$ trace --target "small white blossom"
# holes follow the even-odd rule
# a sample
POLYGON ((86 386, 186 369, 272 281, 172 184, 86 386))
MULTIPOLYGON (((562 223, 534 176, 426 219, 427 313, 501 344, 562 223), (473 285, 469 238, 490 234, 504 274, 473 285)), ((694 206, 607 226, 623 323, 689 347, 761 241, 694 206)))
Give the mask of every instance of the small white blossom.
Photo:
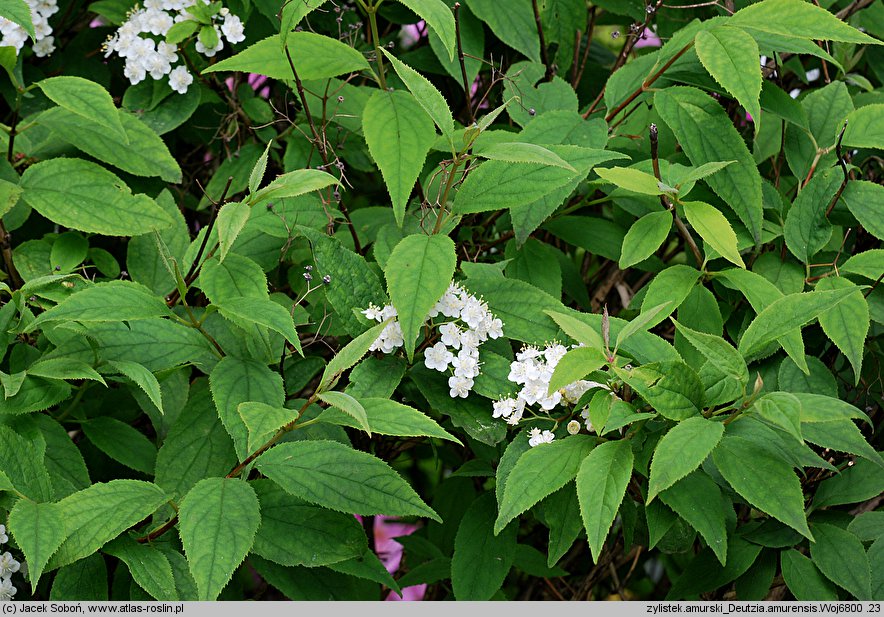
POLYGON ((4 544, 4 543, 8 542, 8 536, 6 533, 6 529, 5 525, 0 524, 0 545, 4 544))
POLYGON ((462 377, 473 378, 479 375, 479 364, 477 358, 466 350, 461 350, 457 357, 453 359, 452 364, 454 367, 454 375, 462 377))
POLYGON ((185 94, 189 86, 193 81, 193 76, 188 71, 183 65, 177 67, 169 73, 169 86, 175 91, 181 94, 185 94))
POLYGON ((0 601, 10 601, 16 593, 17 591, 16 587, 14 587, 9 579, 0 579, 0 601))
POLYGON ((449 378, 448 383, 450 390, 450 395, 453 399, 458 397, 463 398, 467 397, 474 384, 473 379, 468 378, 455 375, 449 378))
POLYGON ((529 431, 529 446, 534 447, 543 443, 551 443, 555 438, 554 434, 548 430, 541 431, 539 428, 534 428, 529 431))
POLYGON ((381 309, 373 304, 369 304, 369 307, 360 312, 368 319, 376 321, 383 321, 381 314, 381 309))
POLYGON ((452 354, 443 343, 440 342, 425 351, 425 367, 442 372, 446 371, 454 358, 453 352, 452 354))
POLYGON ((221 27, 221 30, 223 34, 227 39, 229 43, 234 44, 241 42, 245 40, 244 27, 240 18, 228 13, 225 17, 224 22, 221 27))
POLYGON ((461 344, 461 330, 454 322, 441 325, 438 331, 442 334, 441 341, 447 346, 452 347, 455 349, 459 349, 461 344))
POLYGON ((4 552, 0 557, 0 578, 8 578, 13 574, 19 571, 21 564, 13 558, 10 552, 4 552))

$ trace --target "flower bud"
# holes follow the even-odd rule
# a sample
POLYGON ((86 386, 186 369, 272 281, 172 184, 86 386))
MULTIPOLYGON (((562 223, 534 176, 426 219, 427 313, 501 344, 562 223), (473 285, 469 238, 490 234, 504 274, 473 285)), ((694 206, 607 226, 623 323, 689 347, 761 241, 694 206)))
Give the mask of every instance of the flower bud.
POLYGON ((567 425, 567 432, 571 435, 577 435, 580 431, 580 423, 576 420, 571 420, 567 425))

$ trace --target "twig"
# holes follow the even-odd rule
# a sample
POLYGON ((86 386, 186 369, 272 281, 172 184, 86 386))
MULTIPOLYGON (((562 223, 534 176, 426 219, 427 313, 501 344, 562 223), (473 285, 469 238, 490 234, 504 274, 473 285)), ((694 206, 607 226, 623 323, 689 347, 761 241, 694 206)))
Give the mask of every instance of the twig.
POLYGON ((656 72, 650 77, 642 82, 639 88, 634 91, 629 97, 607 114, 605 118, 606 122, 610 121, 614 117, 627 106, 636 98, 650 87, 666 70, 685 53, 686 53, 694 43, 692 42, 686 45, 680 50, 656 72))
POLYGON ((460 10, 461 6, 459 2, 455 2, 454 7, 455 30, 458 55, 466 101, 466 105, 470 124, 474 124, 475 120, 472 104, 472 96, 469 82, 466 70, 462 42, 460 22, 460 10))
MULTIPOLYGON (((672 212, 675 224, 678 231, 690 249, 694 256, 699 268, 702 268, 704 261, 698 247, 684 223, 677 214, 674 203, 670 202, 665 195, 660 195, 661 204, 668 210, 672 212)), ((656 125, 652 123, 649 130, 652 162, 654 174, 657 180, 661 182, 661 176, 658 155, 658 131, 656 125)))
MULTIPOLYGON (((299 77, 291 56, 288 45, 285 45, 285 53, 296 84, 296 88, 303 107, 307 121, 313 135, 315 144, 322 159, 324 167, 328 167, 329 163, 328 154, 324 139, 320 134, 317 129, 307 101, 303 85, 299 77)), ((339 210, 345 218, 354 244, 354 248, 357 253, 362 253, 362 247, 349 213, 342 199, 337 200, 339 210)))
POLYGON ((848 123, 846 119, 839 134, 836 144, 836 153, 838 158, 838 162, 842 169, 843 175, 843 180, 836 193, 826 209, 825 213, 826 219, 834 208, 837 202, 840 198, 849 180, 849 174, 845 160, 842 154, 842 142, 848 123))
POLYGON ((544 81, 550 81, 553 76, 553 68, 550 62, 548 51, 545 41, 541 18, 538 5, 538 0, 532 0, 532 4, 536 27, 538 33, 542 60, 546 70, 545 69, 544 81))
POLYGON ((598 12, 598 7, 594 6, 590 9, 586 36, 587 40, 580 62, 579 71, 576 65, 577 63, 577 54, 579 51, 579 42, 581 37, 578 37, 578 41, 575 47, 575 51, 574 70, 576 74, 572 80, 572 86, 576 89, 579 85, 583 75, 588 58, 598 12))

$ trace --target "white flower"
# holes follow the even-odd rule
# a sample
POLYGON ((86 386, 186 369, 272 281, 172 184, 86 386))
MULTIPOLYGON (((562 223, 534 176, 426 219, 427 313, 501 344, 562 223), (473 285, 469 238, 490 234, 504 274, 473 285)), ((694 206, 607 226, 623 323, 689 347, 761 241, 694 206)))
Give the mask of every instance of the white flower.
POLYGON ((551 443, 555 438, 554 434, 548 430, 541 431, 539 428, 534 428, 529 431, 529 446, 534 447, 543 443, 551 443))
POLYGON ((468 350, 462 350, 455 359, 451 362, 455 369, 454 374, 460 377, 473 378, 479 375, 479 365, 478 360, 469 353, 463 353, 468 350))
POLYGON ((587 431, 593 432, 593 426, 589 418, 589 412, 588 407, 579 413, 584 420, 585 427, 586 427, 587 431))
POLYGON ((4 544, 4 543, 8 542, 8 536, 6 533, 6 529, 5 525, 0 524, 0 545, 4 544))
POLYGON ((141 62, 129 59, 128 58, 124 68, 124 76, 129 79, 131 84, 135 85, 141 82, 146 77, 146 71, 141 62))
POLYGON ((473 379, 468 378, 455 375, 449 378, 448 383, 450 390, 450 396, 453 398, 459 397, 466 398, 474 384, 473 379))
POLYGON ((477 328, 484 320, 487 313, 487 308, 475 297, 469 296, 465 302, 460 314, 460 318, 471 328, 477 328))
POLYGON ((172 26, 174 22, 171 16, 164 11, 153 9, 144 10, 141 18, 142 28, 154 35, 160 36, 164 36, 172 26))
POLYGON ((32 49, 37 57, 44 57, 49 55, 55 51, 54 38, 53 36, 47 36, 36 42, 32 47, 32 49))
POLYGON ((381 313, 381 309, 370 303, 368 308, 364 309, 362 313, 367 319, 381 322, 383 319, 381 313))
POLYGON ((244 31, 244 27, 239 17, 228 13, 225 17, 221 30, 229 43, 234 44, 241 42, 245 40, 244 31))
POLYGON ((17 590, 12 584, 9 579, 0 579, 0 601, 7 601, 12 600, 13 596, 16 594, 17 590))
POLYGON ((181 94, 185 94, 189 86, 193 81, 193 77, 184 66, 178 66, 169 73, 169 86, 175 91, 181 94))
POLYGON ((447 370, 454 357, 454 356, 443 343, 440 342, 425 351, 425 367, 442 372, 447 370))
POLYGON ((381 311, 381 317, 383 318, 378 321, 383 321, 394 317, 398 317, 398 313, 395 308, 391 305, 385 305, 381 311))
POLYGON ((4 552, 0 557, 0 578, 9 578, 14 573, 18 572, 20 567, 20 563, 14 559, 10 552, 4 552))
POLYGON ((512 398, 506 398, 493 402, 493 417, 498 418, 502 417, 507 418, 516 410, 517 404, 517 400, 512 398))
POLYGON ((442 336, 441 341, 447 346, 452 347, 455 349, 459 349, 461 344, 460 328, 455 323, 451 322, 452 323, 446 323, 439 327, 439 331, 442 336))
POLYGON ((555 366, 567 352, 567 348, 560 344, 556 344, 546 348, 543 353, 544 357, 553 369, 555 366))

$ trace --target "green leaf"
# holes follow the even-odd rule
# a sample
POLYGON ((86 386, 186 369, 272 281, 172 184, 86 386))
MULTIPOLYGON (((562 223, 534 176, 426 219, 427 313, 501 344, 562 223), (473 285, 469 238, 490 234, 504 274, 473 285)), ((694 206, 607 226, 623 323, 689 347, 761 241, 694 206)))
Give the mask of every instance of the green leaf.
POLYGON ((700 378, 694 370, 683 362, 655 362, 634 368, 632 370, 616 369, 617 376, 632 387, 641 397, 663 417, 680 422, 698 414, 702 408, 704 388, 700 378))
POLYGON ((28 577, 31 582, 32 593, 36 588, 44 568, 52 555, 61 545, 65 538, 65 521, 58 503, 38 503, 25 499, 19 499, 9 513, 8 523, 16 542, 24 554, 28 565, 28 577))
POLYGON ((103 552, 118 558, 126 564, 134 581, 152 597, 157 600, 175 601, 180 599, 176 590, 172 567, 167 556, 152 546, 141 544, 127 536, 122 536, 103 548, 103 552))
POLYGON ((72 565, 61 568, 55 576, 50 594, 50 600, 108 601, 108 575, 105 561, 102 555, 95 553, 72 565))
POLYGON ((549 383, 548 394, 561 389, 599 369, 607 362, 605 355, 600 349, 588 347, 579 347, 570 350, 562 357, 556 365, 549 383))
POLYGON ((723 500, 719 486, 707 475, 700 471, 695 471, 680 480, 673 486, 661 492, 658 498, 699 532, 722 565, 726 565, 727 551, 727 536, 725 508, 732 508, 731 502, 723 500))
POLYGON ((441 0, 398 0, 426 21, 440 39, 448 53, 449 59, 454 59, 456 49, 455 20, 449 7, 441 0))
POLYGON ((819 39, 866 44, 881 44, 877 40, 848 25, 823 8, 800 0, 765 0, 758 3, 745 7, 729 18, 728 23, 732 26, 738 26, 775 34, 812 39, 819 39))
POLYGON ((156 457, 155 482, 174 499, 179 500, 202 478, 224 475, 238 462, 233 444, 222 423, 211 397, 207 379, 202 378, 194 382, 190 390, 187 404, 170 428, 156 457))
POLYGON ((803 263, 810 263, 812 257, 827 244, 832 234, 832 226, 827 219, 825 214, 827 207, 841 184, 842 176, 840 169, 832 168, 816 174, 801 191, 788 212, 783 230, 787 246, 792 253, 803 263))
POLYGON ((467 0, 467 4, 472 12, 489 26, 493 33, 502 41, 534 62, 541 62, 539 38, 536 25, 533 18, 533 11, 530 0, 513 0, 506 11, 499 10, 499 5, 493 0, 467 0))
POLYGON ((54 307, 44 312, 28 325, 26 331, 31 332, 44 323, 51 321, 68 321, 91 322, 132 321, 167 316, 170 312, 164 301, 141 285, 127 281, 109 281, 90 286, 73 294, 54 307))
POLYGON ((703 202, 683 202, 684 211, 689 222, 705 242, 724 258, 738 266, 744 269, 745 265, 739 253, 736 234, 725 216, 716 208, 703 202))
POLYGON ((89 440, 99 449, 126 466, 149 475, 153 474, 157 452, 156 448, 151 441, 136 429, 128 424, 110 416, 95 417, 82 424, 83 431, 89 440))
POLYGON ((17 491, 36 501, 48 501, 51 496, 50 480, 44 461, 43 447, 36 442, 20 435, 7 426, 0 426, 0 467, 17 491))
POLYGON ((276 446, 260 457, 257 462, 260 471, 290 493, 318 505, 342 512, 370 515, 383 514, 393 516, 425 516, 441 522, 439 516, 425 504, 409 485, 383 461, 369 454, 356 451, 337 442, 319 440, 287 443, 276 446))
POLYGON ((877 103, 863 106, 850 113, 847 118, 847 125, 842 142, 845 146, 864 148, 884 148, 884 110, 884 104, 877 103))
POLYGON ((443 96, 429 80, 413 69, 396 58, 385 49, 381 47, 381 52, 385 55, 404 84, 427 114, 439 128, 444 136, 452 143, 452 135, 454 131, 454 121, 447 103, 443 96))
POLYGON ((298 2, 288 2, 283 5, 281 10, 280 37, 280 42, 284 47, 294 27, 306 16, 321 6, 327 0, 303 0, 298 2))
POLYGON ((329 391, 319 394, 319 399, 342 411, 355 419, 360 429, 366 432, 369 438, 371 437, 371 430, 366 411, 360 402, 344 392, 329 391))
POLYGON ((884 269, 884 249, 871 249, 866 251, 858 253, 852 256, 840 267, 840 271, 851 274, 856 274, 875 281, 884 269))
POLYGON ((775 301, 760 312, 745 331, 739 343, 739 351, 747 359, 762 349, 769 343, 786 335, 795 329, 802 327, 849 296, 854 293, 855 289, 840 289, 828 291, 818 291, 786 295, 775 301))
POLYGON ((342 373, 360 361, 390 321, 388 320, 370 328, 352 340, 333 357, 326 366, 317 390, 324 391, 333 386, 342 373))
POLYGON ((815 566, 829 579, 845 589, 859 600, 872 600, 871 585, 870 563, 862 542, 853 534, 833 525, 817 523, 812 527, 816 541, 810 544, 811 557, 815 566))
MULTIPOLYGON (((372 431, 384 435, 407 436, 413 437, 422 436, 441 438, 462 445, 460 441, 445 430, 434 421, 418 410, 386 398, 368 398, 358 397, 358 401, 362 406, 372 431)), ((360 428, 354 418, 342 412, 331 409, 327 409, 318 418, 323 422, 356 428, 360 428)))
POLYGON ((150 400, 161 413, 165 413, 162 401, 162 395, 159 382, 152 372, 139 363, 130 361, 118 360, 113 360, 108 363, 117 371, 121 373, 131 380, 146 393, 150 400))
POLYGON ((223 205, 218 213, 216 222, 218 231, 218 239, 220 247, 220 256, 219 261, 222 263, 229 252, 231 247, 248 221, 251 213, 251 209, 247 204, 238 202, 233 202, 223 205))
POLYGON ((367 545, 365 534, 359 522, 351 515, 335 512, 307 504, 298 498, 290 495, 268 480, 258 480, 251 483, 257 494, 261 507, 261 525, 256 535, 252 552, 265 558, 285 566, 304 565, 310 567, 326 565, 361 556, 365 552, 367 545))
MULTIPOLYGON (((61 107, 101 126, 115 134, 118 140, 124 144, 128 144, 128 138, 115 105, 111 96, 104 87, 90 80, 74 76, 59 76, 41 80, 35 84, 40 88, 47 97, 61 107)), ((34 37, 32 28, 29 33, 34 37)), ((27 15, 30 21, 30 10, 27 15)))
POLYGON ((699 89, 687 87, 670 87, 657 92, 654 98, 655 108, 661 117, 672 130, 693 165, 699 166, 710 162, 735 159, 736 163, 705 179, 709 185, 734 211, 750 232, 757 243, 761 240, 762 216, 761 178, 753 158, 743 140, 718 102, 699 89))
POLYGON ((809 539, 813 540, 804 513, 804 500, 799 480, 792 469, 792 465, 773 455, 763 447, 742 437, 726 436, 711 453, 716 466, 728 483, 754 507, 788 525, 809 539))
POLYGON ((672 226, 672 213, 665 211, 659 211, 647 214, 638 219, 630 228, 623 241, 619 263, 620 270, 624 270, 646 259, 655 253, 668 236, 672 226))
POLYGON ((601 444, 595 448, 583 459, 576 477, 577 493, 581 514, 587 534, 587 540, 592 554, 593 562, 597 563, 604 546, 605 539, 619 509, 632 473, 634 459, 630 441, 624 439, 601 444))
POLYGON ((248 452, 254 452, 263 445, 283 427, 295 421, 299 417, 298 410, 281 407, 276 407, 258 402, 242 402, 237 407, 237 411, 248 430, 248 452))
POLYGON ((146 124, 128 111, 118 110, 119 117, 126 134, 126 139, 120 139, 117 135, 66 109, 52 108, 39 116, 39 123, 51 129, 56 136, 93 157, 134 175, 148 177, 159 177, 171 183, 180 183, 182 179, 182 170, 161 138, 146 124))
POLYGON ((239 460, 244 460, 250 453, 248 446, 249 432, 237 410, 240 403, 256 401, 278 408, 284 407, 285 396, 282 380, 279 374, 260 362, 227 356, 212 369, 209 379, 212 396, 222 423, 233 440, 239 460))
POLYGON ((86 362, 72 358, 53 358, 37 361, 27 369, 26 374, 54 379, 86 379, 99 382, 106 386, 106 384, 102 376, 86 362))
POLYGON ((757 43, 751 36, 741 29, 725 25, 698 32, 695 41, 695 47, 699 60, 714 79, 743 106, 752 117, 757 131, 761 121, 760 96, 762 85, 761 73, 759 61, 760 52, 757 43))
POLYGON ((55 158, 37 163, 29 167, 22 176, 21 185, 24 189, 23 199, 42 215, 60 225, 86 232, 115 236, 134 236, 165 228, 172 224, 172 220, 152 199, 142 194, 133 195, 128 187, 114 174, 94 163, 78 159, 55 158))
POLYGON ((801 392, 791 393, 801 402, 801 423, 808 423, 827 422, 831 421, 859 419, 871 424, 869 417, 855 406, 845 401, 828 396, 818 394, 801 392))
POLYGON ((852 420, 841 419, 823 422, 815 422, 802 424, 802 435, 806 441, 823 447, 853 454, 867 459, 884 469, 884 460, 867 441, 852 420))
POLYGON ((174 23, 172 27, 166 32, 165 39, 167 43, 176 45, 183 42, 194 34, 200 26, 199 22, 195 20, 190 19, 180 22, 174 23))
POLYGON ((854 465, 847 468, 839 474, 821 482, 814 496, 813 507, 817 509, 830 506, 859 503, 880 495, 884 490, 884 477, 878 467, 873 467, 871 462, 863 460, 857 460, 854 465))
POLYGON ((884 239, 884 187, 876 183, 862 180, 855 180, 847 183, 842 198, 850 211, 865 229, 880 240, 884 239))
POLYGON ((761 418, 769 424, 782 428, 799 440, 803 441, 800 422, 801 402, 796 396, 787 392, 771 392, 758 399, 751 409, 761 418))
POLYGON ((668 303, 667 311, 655 313, 654 320, 644 325, 646 330, 660 323, 681 305, 695 286, 702 273, 694 268, 682 264, 671 266, 654 276, 643 299, 641 307, 642 313, 648 313, 652 308, 668 303))
POLYGON ((462 518, 455 537, 453 554, 451 562, 451 574, 453 593, 457 600, 475 601, 491 599, 500 588, 512 565, 516 552, 518 525, 512 524, 501 531, 496 529, 495 515, 496 511, 494 499, 489 492, 472 502, 462 518))
POLYGON ((798 601, 838 601, 837 588, 823 576, 814 564, 812 560, 794 549, 790 549, 782 552, 780 556, 782 574, 788 588, 798 601))
POLYGON ((515 163, 535 163, 550 166, 560 167, 576 173, 577 171, 572 165, 550 150, 542 146, 531 143, 513 142, 493 143, 486 145, 480 145, 473 149, 477 156, 491 160, 505 161, 515 163))
POLYGON ((615 344, 615 349, 619 349, 620 345, 635 333, 646 330, 662 320, 658 317, 667 310, 669 315, 674 308, 669 301, 665 303, 651 307, 646 310, 642 307, 643 311, 633 319, 623 328, 618 332, 615 344))
POLYGON ((594 170, 601 178, 619 187, 631 192, 636 193, 655 196, 664 193, 660 186, 660 182, 652 175, 634 168, 614 167, 612 168, 601 168, 594 170))
MULTIPOLYGON (((680 187, 692 184, 699 180, 716 173, 731 164, 736 163, 736 161, 713 161, 701 165, 697 167, 691 168, 679 178, 678 186, 680 187)), ((789 98, 790 102, 793 99, 789 98)))
POLYGON ((546 310, 543 312, 550 316, 563 331, 574 340, 589 347, 600 349, 605 345, 601 334, 582 321, 570 315, 551 310, 546 310))
MULTIPOLYGON (((577 146, 551 146, 547 148, 577 169, 577 173, 564 168, 534 163, 515 165, 503 160, 484 162, 470 173, 459 189, 455 198, 454 211, 463 214, 523 206, 534 203, 561 187, 568 186, 574 181, 582 179, 595 164, 623 157, 620 153, 577 146)), ((552 204, 554 210, 560 202, 552 204)), ((562 195, 562 200, 568 195, 562 195)))
POLYGON ((561 488, 575 478, 583 460, 597 444, 597 438, 581 435, 575 435, 547 444, 542 444, 532 448, 520 456, 507 477, 499 512, 494 525, 494 533, 500 533, 508 523, 550 494, 561 488))
POLYGON ((167 501, 165 493, 155 484, 133 480, 113 480, 106 483, 96 483, 57 502, 65 522, 66 538, 58 550, 52 555, 47 569, 53 569, 73 563, 93 553, 125 530, 148 517, 167 501))
POLYGON ((416 340, 431 308, 442 296, 450 285, 456 264, 455 247, 454 243, 449 237, 439 234, 433 235, 413 234, 403 239, 394 249, 387 264, 385 275, 392 304, 397 311, 405 342, 405 349, 410 362, 413 357, 416 340))
POLYGON ((268 328, 280 334, 295 347, 298 352, 303 355, 298 335, 293 322, 293 313, 281 305, 268 298, 246 297, 227 297, 219 304, 215 304, 223 316, 238 325, 254 323, 268 328))
MULTIPOLYGON (((303 81, 324 79, 370 68, 368 62, 360 52, 336 39, 306 31, 288 33, 286 43, 299 77, 303 81)), ((293 80, 293 75, 285 53, 280 53, 281 41, 279 35, 273 35, 252 45, 241 52, 204 69, 203 73, 223 71, 236 71, 261 74, 273 79, 286 80, 293 80)))
POLYGON ((179 524, 180 534, 190 571, 197 585, 201 601, 214 601, 250 550, 261 522, 260 506, 255 492, 249 484, 239 479, 207 478, 196 484, 187 494, 181 504, 179 512, 179 524))
POLYGON ((699 467, 721 440, 724 434, 724 427, 722 423, 699 417, 693 417, 681 422, 668 431, 656 446, 650 468, 650 478, 648 492, 648 503, 658 494, 667 489, 699 467))
POLYGON ((859 382, 861 372, 865 341, 870 325, 869 306, 859 287, 846 279, 830 277, 820 280, 815 287, 815 291, 819 291, 843 289, 852 289, 856 291, 835 306, 819 315, 819 323, 826 334, 848 359, 853 367, 855 376, 855 384, 859 382))
POLYGON ((267 146, 250 173, 248 181, 248 190, 249 194, 254 194, 259 188, 263 180, 266 170, 270 149, 272 145, 272 140, 270 140, 267 145, 267 146))
POLYGON ((266 276, 260 266, 250 259, 235 253, 229 253, 222 264, 219 259, 213 258, 203 262, 198 281, 198 286, 212 303, 219 303, 230 297, 251 297, 265 299, 269 297, 267 286, 266 276))
POLYGON ((739 352, 735 349, 721 337, 694 330, 683 325, 672 319, 677 331, 686 338, 689 343, 694 347, 714 366, 726 376, 736 379, 742 384, 748 383, 749 373, 745 362, 739 352))
POLYGON ((253 207, 269 201, 300 196, 338 183, 337 179, 329 173, 316 169, 302 169, 280 175, 249 198, 248 203, 253 207))
POLYGON ((376 91, 367 102, 362 117, 362 125, 366 143, 370 153, 380 169, 392 201, 395 218, 398 225, 402 226, 409 196, 423 168, 426 156, 436 139, 435 126, 411 93, 399 91, 390 92, 376 91))

